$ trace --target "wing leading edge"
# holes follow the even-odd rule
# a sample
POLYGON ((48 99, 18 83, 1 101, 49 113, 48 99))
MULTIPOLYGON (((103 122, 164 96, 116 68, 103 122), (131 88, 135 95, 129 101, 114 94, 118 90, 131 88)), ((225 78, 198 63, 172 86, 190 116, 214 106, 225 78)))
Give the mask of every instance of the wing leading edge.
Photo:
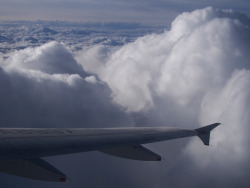
POLYGON ((40 180, 61 182, 66 181, 66 176, 58 170, 40 158, 43 157, 96 150, 115 156, 136 160, 153 161, 160 161, 162 157, 142 146, 142 144, 150 143, 181 138, 194 136, 198 136, 205 145, 209 145, 210 135, 210 131, 219 125, 221 123, 216 123, 193 130, 163 127, 149 128, 138 127, 130 128, 103 128, 55 129, 31 129, 25 128, 21 129, 17 128, 0 128, 0 171, 3 172, 19 176, 40 180))

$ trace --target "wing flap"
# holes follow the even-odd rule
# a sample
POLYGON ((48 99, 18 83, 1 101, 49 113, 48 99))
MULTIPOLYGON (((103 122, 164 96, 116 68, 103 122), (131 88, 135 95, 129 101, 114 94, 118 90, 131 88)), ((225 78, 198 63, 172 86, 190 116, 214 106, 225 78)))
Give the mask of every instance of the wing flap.
POLYGON ((50 164, 39 158, 35 158, 37 159, 33 159, 25 160, 26 159, 15 160, 0 162, 0 171, 6 173, 14 175, 33 179, 47 181, 63 182, 66 181, 66 176, 54 167, 50 165, 50 164))
POLYGON ((144 147, 140 145, 136 145, 138 146, 129 146, 116 148, 101 150, 100 151, 107 154, 119 157, 136 160, 149 161, 161 161, 161 156, 144 147))

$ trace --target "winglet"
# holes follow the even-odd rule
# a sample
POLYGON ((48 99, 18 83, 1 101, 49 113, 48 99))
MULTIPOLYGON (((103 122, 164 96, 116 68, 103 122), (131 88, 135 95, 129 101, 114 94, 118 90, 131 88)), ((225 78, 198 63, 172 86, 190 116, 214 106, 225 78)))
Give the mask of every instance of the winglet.
POLYGON ((210 134, 211 130, 212 130, 221 124, 219 123, 215 123, 210 125, 209 125, 196 129, 194 130, 196 130, 198 134, 197 135, 202 141, 205 145, 209 145, 210 138, 210 134))

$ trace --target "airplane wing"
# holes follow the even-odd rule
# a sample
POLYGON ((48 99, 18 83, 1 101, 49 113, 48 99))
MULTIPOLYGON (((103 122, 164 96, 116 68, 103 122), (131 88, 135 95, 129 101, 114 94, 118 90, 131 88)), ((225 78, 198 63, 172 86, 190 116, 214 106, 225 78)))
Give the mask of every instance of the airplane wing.
POLYGON ((56 181, 61 182, 66 181, 66 175, 40 158, 43 157, 65 154, 92 151, 97 150, 111 155, 135 160, 154 161, 160 161, 162 157, 142 146, 144 144, 193 136, 198 136, 205 145, 209 145, 210 131, 219 125, 221 123, 215 123, 210 125, 193 130, 177 128, 161 127, 140 127, 118 128, 76 128, 72 129, 54 128, 0 128, 0 171, 11 174, 28 178, 47 181, 56 181))

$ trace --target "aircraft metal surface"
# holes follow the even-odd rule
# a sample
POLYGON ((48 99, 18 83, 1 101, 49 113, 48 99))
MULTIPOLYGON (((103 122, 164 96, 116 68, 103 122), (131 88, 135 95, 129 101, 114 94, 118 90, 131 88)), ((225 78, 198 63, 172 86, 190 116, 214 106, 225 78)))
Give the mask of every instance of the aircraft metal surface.
POLYGON ((194 136, 198 136, 205 145, 209 145, 210 135, 210 131, 221 124, 219 123, 215 123, 210 125, 193 130, 177 128, 163 127, 140 127, 118 128, 35 128, 0 128, 0 172, 7 173, 28 178, 40 180, 62 182, 66 181, 66 175, 45 161, 40 158, 43 157, 82 152, 93 151, 95 150, 115 156, 136 160, 153 161, 160 161, 162 157, 141 145, 144 144, 175 139, 194 136))

